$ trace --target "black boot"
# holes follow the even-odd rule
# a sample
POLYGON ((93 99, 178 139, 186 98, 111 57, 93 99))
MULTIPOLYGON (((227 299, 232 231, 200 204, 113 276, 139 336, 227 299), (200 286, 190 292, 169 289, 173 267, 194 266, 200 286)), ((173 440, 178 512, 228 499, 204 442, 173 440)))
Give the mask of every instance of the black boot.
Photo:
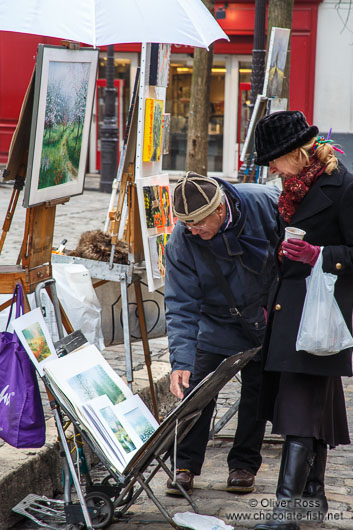
POLYGON ((283 448, 281 463, 276 494, 278 506, 274 509, 271 520, 256 525, 255 530, 300 530, 300 526, 297 524, 295 514, 300 506, 302 494, 309 475, 313 460, 313 453, 306 447, 298 442, 285 440, 283 448))
POLYGON ((314 462, 309 475, 303 494, 303 506, 306 500, 308 501, 307 512, 307 520, 322 521, 325 517, 328 511, 328 504, 326 496, 324 483, 327 455, 327 445, 321 442, 317 442, 314 462))

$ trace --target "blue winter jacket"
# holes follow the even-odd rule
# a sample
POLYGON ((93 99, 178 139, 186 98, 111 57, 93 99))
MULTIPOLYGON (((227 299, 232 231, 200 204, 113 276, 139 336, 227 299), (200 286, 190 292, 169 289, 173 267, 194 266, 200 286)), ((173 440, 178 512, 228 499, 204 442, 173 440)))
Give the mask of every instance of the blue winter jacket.
POLYGON ((166 247, 166 279, 165 288, 166 320, 172 370, 188 370, 192 372, 196 349, 229 356, 252 347, 251 342, 244 333, 240 323, 230 315, 227 301, 212 272, 204 260, 201 247, 208 246, 215 256, 220 267, 230 286, 236 304, 262 340, 265 329, 265 321, 263 308, 267 305, 268 292, 275 276, 274 255, 279 237, 277 202, 280 191, 276 187, 257 184, 238 184, 234 186, 223 180, 217 179, 227 195, 228 199, 232 201, 239 216, 226 230, 222 230, 209 241, 203 241, 199 236, 195 236, 178 220, 166 247))

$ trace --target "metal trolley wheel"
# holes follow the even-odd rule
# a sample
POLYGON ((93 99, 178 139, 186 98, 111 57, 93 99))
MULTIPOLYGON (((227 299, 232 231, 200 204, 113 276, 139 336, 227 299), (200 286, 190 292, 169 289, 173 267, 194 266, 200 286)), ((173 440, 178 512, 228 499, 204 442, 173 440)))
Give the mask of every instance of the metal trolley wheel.
POLYGON ((115 501, 118 497, 121 491, 121 486, 119 487, 116 481, 112 476, 113 475, 108 475, 102 480, 101 484, 105 486, 111 486, 116 488, 116 490, 113 503, 114 503, 114 507, 119 507, 124 505, 131 501, 134 491, 133 487, 130 489, 128 493, 119 503, 120 504, 115 504, 115 501))
POLYGON ((114 514, 114 508, 113 504, 111 500, 105 493, 101 492, 89 492, 85 497, 86 504, 90 515, 92 525, 94 529, 104 528, 112 522, 114 514))

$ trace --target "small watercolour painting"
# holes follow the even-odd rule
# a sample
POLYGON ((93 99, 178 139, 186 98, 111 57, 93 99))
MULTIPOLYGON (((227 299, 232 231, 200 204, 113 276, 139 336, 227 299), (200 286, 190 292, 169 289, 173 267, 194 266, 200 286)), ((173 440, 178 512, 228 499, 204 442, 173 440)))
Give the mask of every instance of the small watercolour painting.
POLYGON ((154 234, 155 232, 159 232, 163 229, 167 228, 170 233, 173 225, 172 221, 172 217, 169 185, 155 185, 151 186, 143 186, 143 192, 147 229, 158 229, 148 232, 154 234))
POLYGON ((42 329, 39 323, 40 322, 36 322, 27 328, 22 330, 22 332, 31 350, 34 354, 39 363, 41 362, 51 355, 51 352, 42 329))
POLYGON ((124 428, 121 423, 118 419, 113 413, 112 409, 109 407, 105 407, 99 410, 106 421, 114 435, 126 453, 130 453, 132 451, 136 450, 136 446, 129 435, 124 428))
POLYGON ((18 336, 21 342, 36 368, 42 377, 44 374, 43 368, 46 363, 58 358, 51 337, 40 308, 37 308, 12 321, 13 328, 18 336))
POLYGON ((165 227, 171 227, 172 225, 171 211, 170 192, 169 186, 159 186, 160 199, 162 218, 162 226, 165 227))
POLYGON ((146 218, 147 228, 163 228, 162 217, 162 209, 160 200, 159 185, 153 186, 144 186, 143 189, 144 199, 146 218))
POLYGON ((169 113, 164 113, 163 116, 162 124, 163 128, 162 135, 162 155, 167 154, 169 153, 170 145, 171 133, 170 135, 171 121, 171 114, 169 113))
POLYGON ((167 87, 169 78, 169 69, 171 53, 171 44, 159 43, 158 54, 158 67, 157 82, 157 86, 162 87, 167 87))
POLYGON ((159 424, 139 396, 135 395, 126 401, 115 407, 117 413, 119 417, 124 418, 125 422, 121 421, 133 432, 136 433, 140 440, 141 445, 149 439, 158 427, 159 424))
MULTIPOLYGON (((124 407, 127 402, 132 399, 135 404, 135 397, 131 395, 127 400, 117 405, 113 405, 106 395, 101 396, 93 399, 83 405, 83 410, 87 412, 105 441, 115 452, 114 447, 118 449, 119 456, 126 464, 129 460, 142 445, 141 439, 129 423, 125 419, 124 415, 119 412, 120 407, 124 407)), ((137 397, 144 408, 145 406, 140 397, 137 397)))
POLYGON ((106 394, 112 404, 117 404, 125 400, 126 396, 118 385, 112 379, 100 364, 98 364, 78 373, 74 376, 67 379, 67 383, 79 398, 81 402, 85 402, 106 394))
POLYGON ((146 98, 145 107, 144 141, 143 146, 143 162, 155 162, 160 160, 162 144, 162 124, 163 108, 164 102, 161 100, 150 98, 146 98))
POLYGON ((141 412, 139 408, 136 407, 129 412, 125 414, 125 417, 135 430, 139 436, 142 442, 145 443, 150 437, 154 433, 155 429, 148 420, 141 412))
POLYGON ((149 236, 149 243, 151 260, 152 274, 155 279, 164 278, 166 273, 166 265, 165 248, 169 238, 171 234, 167 233, 163 233, 153 236, 149 236))

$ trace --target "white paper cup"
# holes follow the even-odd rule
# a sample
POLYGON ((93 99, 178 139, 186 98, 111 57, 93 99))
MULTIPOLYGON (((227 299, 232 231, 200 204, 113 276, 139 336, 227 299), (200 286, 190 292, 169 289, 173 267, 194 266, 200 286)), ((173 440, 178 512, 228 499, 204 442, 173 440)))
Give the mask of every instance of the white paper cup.
POLYGON ((295 227, 286 227, 285 230, 285 241, 286 241, 291 238, 297 239, 301 239, 302 240, 306 233, 305 231, 295 227))

